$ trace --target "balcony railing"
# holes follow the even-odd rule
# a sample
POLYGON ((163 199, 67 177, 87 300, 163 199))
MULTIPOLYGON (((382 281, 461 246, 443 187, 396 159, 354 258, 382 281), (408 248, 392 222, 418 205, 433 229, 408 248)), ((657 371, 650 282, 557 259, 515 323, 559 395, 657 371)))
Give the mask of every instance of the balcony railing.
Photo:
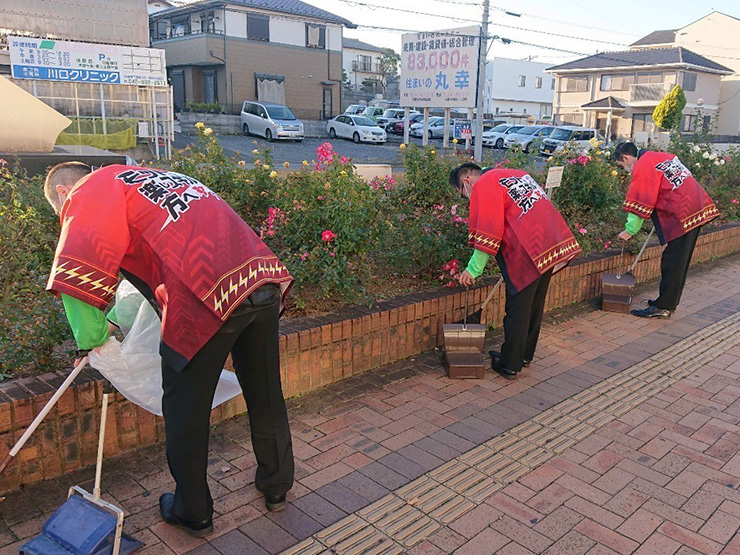
POLYGON ((366 62, 355 60, 352 63, 352 71, 355 72, 380 73, 380 64, 377 62, 366 62))
POLYGON ((671 89, 673 86, 665 83, 647 83, 645 84, 634 84, 630 85, 630 102, 638 102, 659 103, 671 89))

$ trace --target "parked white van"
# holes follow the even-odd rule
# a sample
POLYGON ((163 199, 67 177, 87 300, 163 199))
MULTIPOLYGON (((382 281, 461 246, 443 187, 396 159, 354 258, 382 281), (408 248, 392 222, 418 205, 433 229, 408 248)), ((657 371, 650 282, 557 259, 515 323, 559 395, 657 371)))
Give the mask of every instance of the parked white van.
POLYGON ((604 140, 596 129, 577 126, 561 126, 554 129, 550 135, 543 140, 540 150, 540 154, 544 156, 549 156, 564 149, 566 145, 580 151, 590 151, 593 147, 589 141, 594 138, 600 140, 604 140))
POLYGON ((243 134, 248 135, 252 134, 262 136, 268 141, 275 139, 291 139, 300 142, 304 137, 304 127, 302 122, 298 120, 289 108, 283 105, 265 102, 245 101, 242 108, 240 116, 243 134))

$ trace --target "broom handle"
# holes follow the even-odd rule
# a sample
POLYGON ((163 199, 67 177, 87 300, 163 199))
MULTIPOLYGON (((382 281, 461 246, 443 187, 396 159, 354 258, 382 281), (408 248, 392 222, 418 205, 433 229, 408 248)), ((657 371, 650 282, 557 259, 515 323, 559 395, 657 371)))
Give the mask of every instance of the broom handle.
POLYGON ((103 396, 100 427, 98 447, 96 466, 95 483, 93 494, 94 500, 97 501, 100 499, 100 487, 102 471, 102 465, 105 433, 109 395, 106 392, 103 396))
POLYGON ((636 266, 640 259, 645 249, 655 230, 655 227, 653 227, 650 232, 648 236, 642 246, 642 247, 634 261, 628 273, 632 273, 635 270, 636 266))
POLYGON ((481 307, 481 311, 484 312, 487 305, 491 300, 496 291, 503 281, 503 277, 502 275, 494 286, 489 294, 486 298, 484 302, 481 307))
POLYGON ((69 375, 56 392, 47 403, 28 428, 10 451, 4 460, 0 464, 0 475, 3 472, 46 416, 51 410, 62 395, 88 362, 87 357, 84 357, 69 375))

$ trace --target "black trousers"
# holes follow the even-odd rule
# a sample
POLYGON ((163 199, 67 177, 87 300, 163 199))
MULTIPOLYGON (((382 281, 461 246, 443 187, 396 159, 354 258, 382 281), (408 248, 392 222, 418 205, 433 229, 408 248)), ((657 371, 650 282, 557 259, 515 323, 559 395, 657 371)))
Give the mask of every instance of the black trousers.
POLYGON ((294 464, 289 423, 280 381, 278 329, 280 292, 278 286, 268 285, 258 290, 238 308, 209 342, 205 344, 181 372, 176 372, 163 362, 163 409, 166 433, 166 452, 170 471, 176 482, 174 513, 180 519, 198 523, 212 517, 213 503, 207 481, 208 448, 211 406, 220 374, 227 357, 231 352, 235 370, 247 404, 253 447, 258 464, 255 480, 256 489, 268 494, 283 494, 293 486, 294 464))
POLYGON ((659 287, 659 295, 653 304, 658 308, 674 311, 678 306, 684 287, 692 255, 701 229, 697 228, 669 242, 663 251, 661 259, 661 279, 659 287))
POLYGON ((508 286, 507 290, 505 308, 506 313, 503 320, 504 332, 504 342, 501 349, 501 365, 513 371, 520 371, 524 360, 532 360, 535 352, 543 318, 544 308, 547 292, 552 275, 552 270, 550 270, 525 288, 515 294, 511 294, 508 286))

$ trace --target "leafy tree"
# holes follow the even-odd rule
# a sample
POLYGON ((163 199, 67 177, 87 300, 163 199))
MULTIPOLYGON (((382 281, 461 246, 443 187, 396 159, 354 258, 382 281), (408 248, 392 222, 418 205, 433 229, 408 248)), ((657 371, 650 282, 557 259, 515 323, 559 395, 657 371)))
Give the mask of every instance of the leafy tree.
POLYGON ((397 77, 399 73, 400 55, 391 48, 384 48, 383 47, 379 65, 380 83, 384 97, 387 96, 387 89, 389 79, 397 77))
POLYGON ((653 119, 656 124, 662 128, 670 130, 677 129, 681 122, 682 112, 686 105, 687 101, 684 92, 680 86, 676 84, 673 89, 669 92, 657 106, 653 113, 653 119))

